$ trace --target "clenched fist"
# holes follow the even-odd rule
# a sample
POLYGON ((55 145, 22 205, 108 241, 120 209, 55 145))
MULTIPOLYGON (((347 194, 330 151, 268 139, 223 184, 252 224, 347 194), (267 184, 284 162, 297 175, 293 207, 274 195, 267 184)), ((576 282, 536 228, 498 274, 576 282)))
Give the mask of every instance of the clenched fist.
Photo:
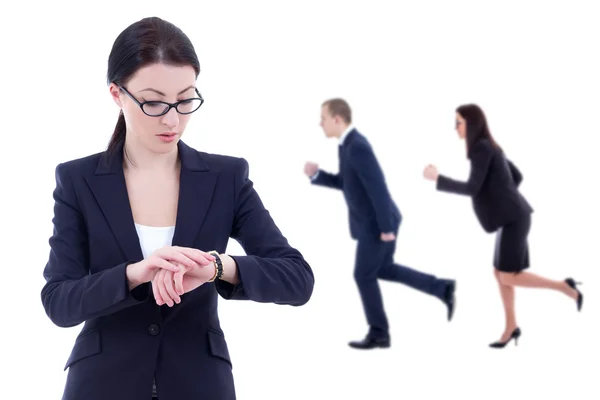
POLYGON ((423 174, 425 178, 426 179, 430 180, 435 181, 438 179, 439 173, 437 169, 434 165, 429 164, 429 165, 425 167, 423 174))
POLYGON ((311 177, 315 175, 318 171, 319 169, 319 165, 315 163, 311 162, 307 162, 305 165, 304 169, 304 173, 309 177, 311 177))
POLYGON ((385 242, 389 242, 395 240, 396 238, 394 233, 392 232, 390 233, 381 233, 381 237, 380 235, 381 240, 385 242))

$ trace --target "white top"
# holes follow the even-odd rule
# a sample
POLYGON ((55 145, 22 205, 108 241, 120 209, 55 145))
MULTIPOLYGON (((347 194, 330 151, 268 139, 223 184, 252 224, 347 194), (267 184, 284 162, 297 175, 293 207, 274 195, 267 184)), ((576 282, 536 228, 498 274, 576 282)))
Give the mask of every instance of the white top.
MULTIPOLYGON (((146 258, 159 248, 172 245, 172 242, 175 226, 159 227, 148 226, 135 223, 135 226, 144 258, 146 258)), ((157 395, 155 382, 153 382, 153 389, 152 393, 154 399, 157 395)))
POLYGON ((172 245, 172 242, 175 226, 162 227, 158 227, 136 224, 135 225, 143 255, 144 258, 146 258, 159 248, 172 245))

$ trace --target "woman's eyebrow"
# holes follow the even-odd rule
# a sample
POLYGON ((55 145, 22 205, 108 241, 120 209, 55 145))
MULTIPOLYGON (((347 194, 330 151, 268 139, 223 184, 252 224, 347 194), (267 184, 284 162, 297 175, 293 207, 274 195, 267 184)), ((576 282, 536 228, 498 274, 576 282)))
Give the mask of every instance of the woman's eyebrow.
MULTIPOLYGON (((151 91, 156 93, 162 96, 166 96, 167 95, 162 92, 153 88, 148 88, 138 91, 138 93, 140 92, 147 91, 151 91)), ((195 86, 191 85, 190 86, 179 92, 178 95, 180 95, 191 89, 195 88, 195 86)))

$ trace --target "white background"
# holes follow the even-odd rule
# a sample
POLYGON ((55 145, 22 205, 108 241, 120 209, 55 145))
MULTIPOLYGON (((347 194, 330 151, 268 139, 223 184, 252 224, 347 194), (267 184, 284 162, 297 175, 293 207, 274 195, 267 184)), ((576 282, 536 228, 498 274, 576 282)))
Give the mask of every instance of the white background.
MULTIPOLYGON (((3 6, 1 65, 2 71, 2 241, 1 398, 6 399, 59 399, 65 382, 64 365, 80 327, 65 329, 54 326, 44 313, 40 297, 52 228, 54 169, 57 163, 104 150, 119 113, 109 96, 105 80, 107 60, 114 39, 127 25, 147 16, 159 16, 179 26, 192 39, 202 65, 198 85, 207 102, 190 122, 183 140, 197 149, 247 158, 256 189, 290 243, 303 253, 316 273, 314 296, 302 308, 220 300, 220 315, 233 361, 239 399, 512 399, 549 398, 598 399, 599 319, 598 225, 599 63, 600 15, 595 1, 492 1, 322 2, 169 1, 12 3, 3 6), (352 273, 355 245, 349 236, 346 205, 340 192, 310 186, 302 172, 304 161, 315 160, 329 171, 337 171, 337 142, 325 139, 318 125, 321 102, 337 95, 350 101, 358 128, 373 144, 391 191, 405 218, 398 239, 397 261, 438 276, 458 279, 457 310, 453 322, 446 322, 444 306, 437 300, 397 284, 381 283, 392 334, 392 349, 360 353, 347 347, 347 341, 362 338, 367 329, 352 273), (504 316, 491 265, 494 239, 478 226, 468 198, 438 193, 422 176, 423 167, 432 161, 447 175, 465 179, 469 171, 463 148, 453 129, 455 107, 466 102, 478 102, 487 113, 492 133, 524 174, 522 191, 535 209, 530 239, 532 271, 557 280, 572 276, 584 282, 585 303, 579 314, 574 301, 554 291, 518 289, 517 316, 524 335, 518 346, 494 351, 486 346, 503 331, 504 316)), ((243 250, 234 242, 227 251, 239 255, 243 250)))

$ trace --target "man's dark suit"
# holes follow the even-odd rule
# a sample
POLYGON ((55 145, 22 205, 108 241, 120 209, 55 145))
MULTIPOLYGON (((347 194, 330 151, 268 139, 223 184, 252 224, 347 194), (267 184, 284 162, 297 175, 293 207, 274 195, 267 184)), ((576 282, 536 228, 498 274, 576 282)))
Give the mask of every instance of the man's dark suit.
POLYGON ((57 166, 54 214, 54 233, 50 240, 51 251, 44 273, 46 281, 41 294, 43 305, 49 318, 59 327, 72 327, 84 323, 65 366, 69 369, 63 400, 150 400, 154 378, 160 400, 202 399, 233 400, 235 396, 231 359, 218 316, 218 294, 224 298, 300 306, 308 301, 313 291, 314 279, 312 270, 299 252, 290 246, 263 205, 248 176, 248 164, 244 159, 201 153, 180 142, 178 146, 181 162, 180 189, 173 245, 224 252, 231 236, 240 243, 247 255, 234 257, 238 267, 240 283, 234 286, 222 280, 205 284, 182 296, 182 302, 174 307, 158 306, 153 298, 150 282, 129 291, 126 275, 126 265, 143 259, 128 198, 122 165, 123 151, 104 162, 101 153, 57 166))
POLYGON ((367 320, 370 327, 368 338, 389 338, 389 330, 377 278, 402 283, 413 288, 434 296, 445 302, 447 298, 449 282, 395 263, 393 259, 397 240, 386 242, 381 240, 381 233, 397 233, 403 216, 391 197, 382 171, 377 161, 372 148, 365 137, 353 128, 348 134, 339 149, 339 174, 333 174, 320 170, 312 180, 312 184, 342 190, 349 210, 351 236, 358 241, 354 276, 358 286, 367 320))

